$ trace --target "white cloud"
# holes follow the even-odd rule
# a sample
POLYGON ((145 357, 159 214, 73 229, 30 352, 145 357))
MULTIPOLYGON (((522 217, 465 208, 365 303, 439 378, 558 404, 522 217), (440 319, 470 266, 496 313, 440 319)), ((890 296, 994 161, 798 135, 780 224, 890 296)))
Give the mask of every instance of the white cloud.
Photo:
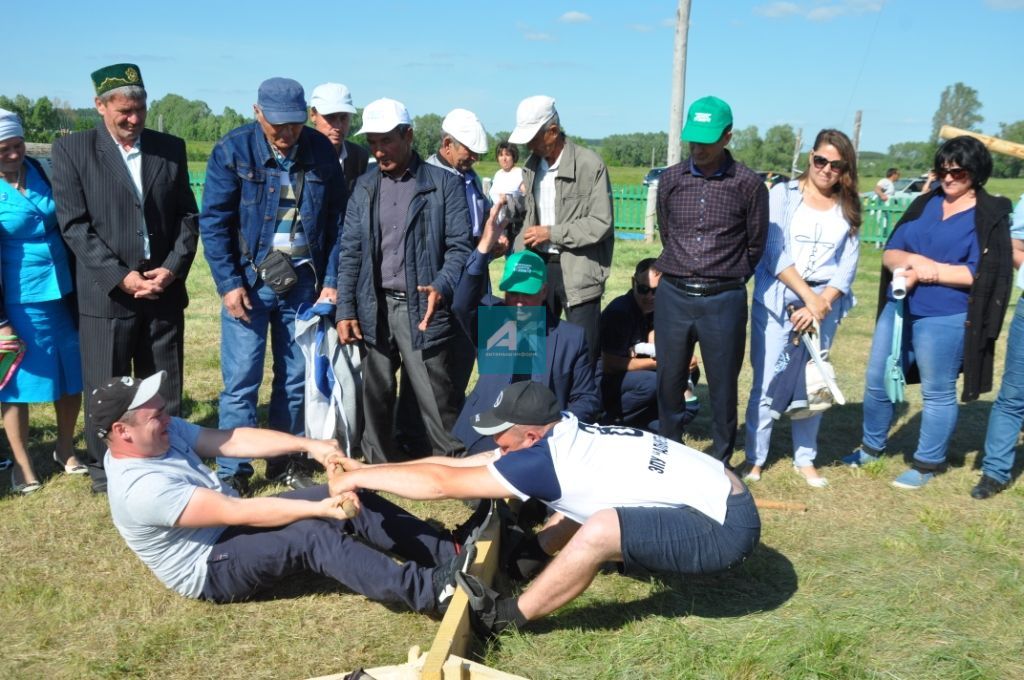
MULTIPOLYGON (((818 0, 814 2, 801 4, 793 2, 781 1, 755 6, 754 13, 765 18, 776 19, 798 16, 814 22, 826 22, 842 16, 854 15, 879 12, 884 5, 884 0, 818 0)), ((1024 0, 986 0, 990 2, 1017 2, 1024 3, 1024 0)))
POLYGON ((566 23, 578 24, 579 23, 585 23, 591 21, 591 17, 584 13, 576 11, 567 11, 560 17, 559 21, 566 23))
POLYGON ((641 33, 647 33, 652 31, 653 27, 649 25, 645 24, 631 24, 627 26, 631 30, 641 33))
POLYGON ((677 23, 675 17, 670 18, 666 18, 660 21, 660 26, 668 28, 675 29, 677 23))
POLYGON ((553 42, 555 37, 550 34, 541 32, 527 32, 523 34, 524 40, 536 42, 553 42))

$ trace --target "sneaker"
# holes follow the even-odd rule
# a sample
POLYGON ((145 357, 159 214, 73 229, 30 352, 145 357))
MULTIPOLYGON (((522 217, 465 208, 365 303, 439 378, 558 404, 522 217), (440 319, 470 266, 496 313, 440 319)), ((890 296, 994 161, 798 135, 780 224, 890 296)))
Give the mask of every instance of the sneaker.
POLYGON ((239 497, 245 497, 249 495, 250 491, 249 480, 248 476, 238 474, 227 477, 220 478, 220 481, 235 490, 239 497))
POLYGON ((298 462, 294 460, 290 460, 282 472, 276 474, 270 477, 270 481, 286 485, 292 489, 304 489, 317 485, 310 475, 307 469, 298 462))
POLYGON ((469 574, 458 573, 455 577, 459 588, 466 592, 470 611, 470 618, 471 624, 477 636, 485 640, 498 634, 507 626, 506 622, 498 621, 497 610, 498 593, 486 586, 475 577, 469 574))
POLYGON ((895 488, 910 489, 918 489, 926 485, 935 476, 935 472, 926 472, 911 468, 900 475, 891 483, 895 488))
POLYGON ((456 590, 456 579, 457 575, 465 572, 474 561, 476 556, 476 544, 470 541, 464 544, 461 549, 447 562, 434 568, 432 575, 432 582, 436 595, 436 611, 441 614, 445 613, 456 590))
POLYGON ((489 499, 482 499, 477 502, 475 510, 467 520, 451 531, 457 550, 461 551, 463 544, 476 543, 481 533, 490 523, 493 514, 494 502, 489 499))
POLYGON ((733 472, 742 479, 746 483, 760 481, 761 477, 760 472, 755 472, 754 469, 756 466, 755 464, 745 460, 733 472))
POLYGON ((866 453, 863 449, 858 447, 850 454, 841 458, 841 462, 848 466, 856 468, 860 467, 872 462, 879 460, 878 456, 873 455, 866 453))
POLYGON ((982 500, 987 499, 999 493, 1007 488, 1008 484, 999 481, 993 478, 983 474, 977 485, 970 491, 970 496, 975 499, 982 500))

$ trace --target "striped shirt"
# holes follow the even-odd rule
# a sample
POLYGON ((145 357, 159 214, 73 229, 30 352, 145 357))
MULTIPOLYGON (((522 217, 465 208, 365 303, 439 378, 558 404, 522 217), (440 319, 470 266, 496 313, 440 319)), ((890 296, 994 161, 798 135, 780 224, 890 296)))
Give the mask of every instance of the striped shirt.
POLYGON ((760 177, 742 164, 734 161, 726 150, 726 161, 723 167, 713 175, 705 177, 694 168, 689 159, 667 169, 659 179, 657 202, 658 222, 664 250, 655 265, 660 272, 683 278, 710 281, 751 277, 762 255, 768 224, 768 192, 760 177))

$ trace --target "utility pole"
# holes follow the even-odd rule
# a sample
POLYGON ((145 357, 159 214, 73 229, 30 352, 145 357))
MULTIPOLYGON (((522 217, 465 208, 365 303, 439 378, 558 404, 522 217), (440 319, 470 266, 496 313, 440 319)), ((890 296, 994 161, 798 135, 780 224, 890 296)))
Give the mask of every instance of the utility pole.
POLYGON ((853 146, 855 151, 855 155, 859 157, 859 141, 861 129, 862 115, 862 110, 857 110, 855 114, 853 137, 853 146))
POLYGON ((679 0, 678 5, 674 48, 673 79, 667 164, 672 165, 681 161, 682 154, 682 146, 680 138, 684 114, 683 109, 685 93, 685 72, 690 8, 691 0, 679 0))
POLYGON ((796 134, 795 144, 790 172, 791 176, 796 176, 798 173, 798 164, 802 143, 802 128, 799 128, 796 134))

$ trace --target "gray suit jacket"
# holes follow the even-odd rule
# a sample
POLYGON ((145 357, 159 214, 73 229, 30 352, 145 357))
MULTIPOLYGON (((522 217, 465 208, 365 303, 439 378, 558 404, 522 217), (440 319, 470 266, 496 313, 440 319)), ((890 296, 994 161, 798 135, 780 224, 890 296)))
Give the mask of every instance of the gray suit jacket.
POLYGON ((187 159, 184 141, 179 138, 146 129, 141 136, 143 193, 141 205, 126 165, 112 137, 100 121, 96 128, 58 139, 53 146, 53 190, 59 224, 65 241, 76 257, 76 284, 80 314, 106 318, 126 318, 139 313, 178 312, 188 303, 185 280, 196 253, 198 230, 196 219, 197 205, 188 181, 187 159), (132 270, 143 271, 164 266, 175 274, 176 279, 157 300, 134 299, 117 286, 132 270), (150 258, 145 260, 140 214, 144 216, 150 244, 150 258))

